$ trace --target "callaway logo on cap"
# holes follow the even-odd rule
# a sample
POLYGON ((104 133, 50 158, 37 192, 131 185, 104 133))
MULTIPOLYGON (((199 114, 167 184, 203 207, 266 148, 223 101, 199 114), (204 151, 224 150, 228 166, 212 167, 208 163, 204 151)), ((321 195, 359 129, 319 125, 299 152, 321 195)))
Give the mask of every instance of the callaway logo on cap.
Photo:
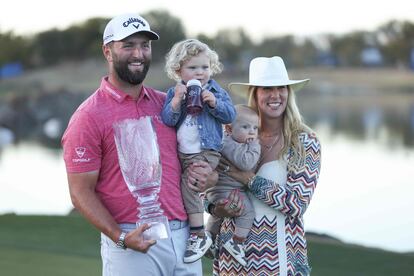
POLYGON ((150 40, 158 40, 159 38, 158 34, 152 31, 151 31, 149 23, 145 19, 140 16, 136 14, 124 14, 116 17, 109 21, 105 28, 103 36, 103 41, 104 45, 112 41, 118 41, 123 39, 135 33, 145 33, 150 40))

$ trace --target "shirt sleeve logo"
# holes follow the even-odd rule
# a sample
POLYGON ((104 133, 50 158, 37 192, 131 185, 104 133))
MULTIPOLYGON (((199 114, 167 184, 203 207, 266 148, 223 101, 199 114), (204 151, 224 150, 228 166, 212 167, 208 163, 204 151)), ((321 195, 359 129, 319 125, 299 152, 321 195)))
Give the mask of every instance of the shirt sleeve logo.
POLYGON ((76 153, 80 159, 81 158, 84 156, 86 149, 85 147, 76 147, 75 149, 76 153))
POLYGON ((79 157, 77 158, 72 159, 72 162, 76 163, 89 162, 90 160, 90 158, 84 158, 85 152, 86 152, 86 148, 84 147, 76 147, 75 149, 76 155, 79 157))

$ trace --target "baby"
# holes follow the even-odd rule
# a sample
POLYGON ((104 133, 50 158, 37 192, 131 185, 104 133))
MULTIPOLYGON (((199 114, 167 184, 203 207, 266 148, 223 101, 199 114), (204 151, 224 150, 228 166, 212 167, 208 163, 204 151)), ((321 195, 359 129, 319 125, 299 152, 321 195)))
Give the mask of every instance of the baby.
MULTIPOLYGON (((223 148, 221 154, 235 166, 241 170, 251 170, 256 167, 260 157, 261 149, 258 138, 258 132, 259 118, 256 112, 252 109, 245 105, 237 105, 236 110, 237 114, 234 123, 225 125, 225 136, 223 140, 223 148)), ((244 211, 240 216, 234 218, 235 226, 235 231, 233 237, 222 246, 240 263, 244 266, 246 263, 244 259, 244 242, 247 237, 252 226, 255 215, 253 207, 246 193, 243 185, 224 173, 220 173, 218 182, 216 186, 208 190, 206 194, 208 201, 214 204, 221 199, 226 199, 231 191, 239 188, 244 200, 244 211)), ((207 225, 206 229, 214 239, 219 232, 220 226, 222 222, 222 218, 210 216, 207 225)))

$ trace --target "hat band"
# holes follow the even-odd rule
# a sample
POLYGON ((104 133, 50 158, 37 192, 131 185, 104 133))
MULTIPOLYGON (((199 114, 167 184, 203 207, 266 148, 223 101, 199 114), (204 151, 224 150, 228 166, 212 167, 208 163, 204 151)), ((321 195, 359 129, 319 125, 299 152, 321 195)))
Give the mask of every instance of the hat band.
POLYGON ((249 83, 250 85, 255 86, 278 86, 289 85, 297 82, 283 79, 276 80, 278 79, 257 79, 255 80, 251 80, 249 83))

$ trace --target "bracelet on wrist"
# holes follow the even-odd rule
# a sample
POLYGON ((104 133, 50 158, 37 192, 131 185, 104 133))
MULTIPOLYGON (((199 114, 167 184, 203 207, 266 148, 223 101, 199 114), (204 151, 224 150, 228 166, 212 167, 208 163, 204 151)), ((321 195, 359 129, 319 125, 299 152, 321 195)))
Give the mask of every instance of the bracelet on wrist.
POLYGON ((247 187, 249 187, 250 188, 256 177, 256 175, 254 175, 248 179, 247 187))
POLYGON ((127 248, 125 242, 125 238, 127 233, 125 232, 121 232, 121 233, 116 244, 117 247, 125 250, 127 248))

